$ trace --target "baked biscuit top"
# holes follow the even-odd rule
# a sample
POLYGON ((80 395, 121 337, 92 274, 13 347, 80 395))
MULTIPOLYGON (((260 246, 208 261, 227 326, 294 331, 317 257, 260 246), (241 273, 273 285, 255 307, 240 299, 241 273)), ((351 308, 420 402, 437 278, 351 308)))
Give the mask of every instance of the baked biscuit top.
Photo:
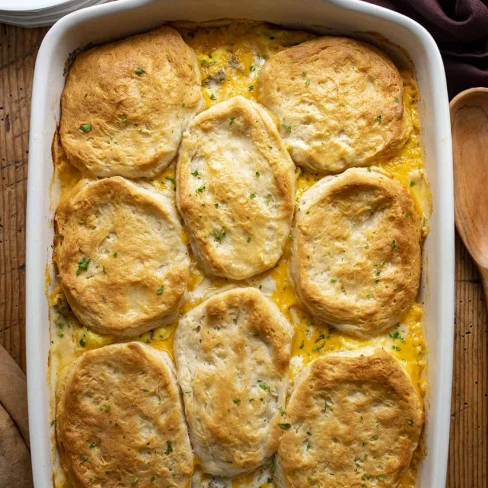
POLYGON ((288 147, 295 163, 313 172, 328 173, 339 173, 350 167, 370 165, 372 160, 393 155, 407 140, 411 130, 411 124, 403 103, 403 85, 401 76, 392 61, 382 52, 369 44, 349 38, 328 36, 315 39, 284 50, 272 57, 263 67, 260 78, 260 102, 276 114, 281 122, 280 133, 288 147))
POLYGON ((81 170, 99 176, 151 177, 158 174, 171 163, 175 156, 183 133, 193 115, 202 109, 204 104, 200 86, 200 75, 195 53, 184 42, 179 34, 171 27, 162 27, 156 30, 93 48, 78 55, 69 71, 61 102, 60 136, 64 148, 71 163, 81 170))

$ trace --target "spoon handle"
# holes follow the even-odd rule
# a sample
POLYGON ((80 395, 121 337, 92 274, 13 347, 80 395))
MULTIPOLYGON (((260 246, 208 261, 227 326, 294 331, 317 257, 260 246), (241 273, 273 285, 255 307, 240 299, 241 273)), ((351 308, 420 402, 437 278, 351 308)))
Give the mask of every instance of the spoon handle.
POLYGON ((484 268, 480 266, 478 266, 482 282, 484 294, 485 302, 485 306, 488 307, 488 268, 484 268))

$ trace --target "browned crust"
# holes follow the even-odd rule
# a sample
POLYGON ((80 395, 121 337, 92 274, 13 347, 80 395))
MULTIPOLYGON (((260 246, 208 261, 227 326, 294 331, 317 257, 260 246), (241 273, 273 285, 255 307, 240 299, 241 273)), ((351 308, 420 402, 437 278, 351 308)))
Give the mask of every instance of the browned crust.
POLYGON ((184 136, 177 167, 177 205, 189 231, 193 249, 209 274, 235 279, 246 279, 275 265, 280 257, 290 226, 294 208, 295 185, 294 166, 270 117, 262 107, 239 96, 214 106, 198 115, 191 124, 189 133, 184 136), (230 159, 207 179, 201 168, 198 181, 192 174, 192 163, 194 159, 202 159, 201 165, 209 171, 214 157, 223 151, 220 134, 225 134, 231 148, 234 135, 240 138, 245 132, 248 146, 243 147, 239 138, 235 152, 244 159, 248 150, 256 150, 260 156, 260 177, 255 177, 252 171, 253 182, 241 180, 236 175, 236 168, 230 159), (213 233, 223 228, 227 231, 223 247, 215 240, 213 233), (272 174, 272 185, 263 186, 265 172, 272 174), (273 240, 269 239, 265 231, 267 226, 273 226, 273 240), (194 188, 197 181, 200 187, 205 186, 205 190, 198 192, 194 188), (227 243, 232 247, 232 253, 223 252, 227 243), (267 194, 272 195, 272 203, 264 203, 267 194), (257 198, 250 198, 250 194, 254 194, 257 198))
POLYGON ((186 247, 181 240, 181 226, 172 203, 162 201, 150 192, 119 176, 95 181, 82 180, 59 206, 54 219, 56 252, 55 259, 62 288, 73 311, 83 324, 98 332, 126 336, 136 335, 174 318, 184 295, 189 274, 190 261, 186 247), (79 260, 90 259, 89 269, 78 272, 79 260), (110 235, 118 236, 112 243, 108 239, 110 235), (163 286, 162 294, 157 292, 163 286))
POLYGON ((315 172, 338 173, 352 166, 367 166, 375 159, 388 157, 401 148, 408 138, 411 128, 409 117, 403 106, 403 81, 397 69, 385 53, 367 43, 344 37, 327 36, 308 41, 280 52, 274 56, 264 65, 260 75, 260 102, 275 113, 283 124, 281 134, 290 151, 295 164, 315 172))
POLYGON ((419 284, 421 269, 421 229, 420 220, 408 191, 401 183, 382 174, 361 169, 350 169, 341 175, 318 183, 304 194, 297 220, 294 236, 292 270, 297 292, 301 300, 313 314, 349 333, 363 337, 370 337, 398 323, 415 299, 419 284), (369 220, 370 228, 365 228, 369 220))
POLYGON ((69 72, 61 101, 60 137, 64 148, 71 163, 81 170, 87 170, 97 176, 147 177, 156 175, 169 165, 176 154, 184 128, 189 119, 203 107, 199 70, 196 55, 183 41, 180 35, 171 27, 162 27, 156 30, 93 48, 78 55, 69 72), (80 125, 91 123, 91 131, 86 133, 80 130, 80 125), (143 67, 144 73, 135 72, 143 67))
POLYGON ((176 380, 171 370, 171 362, 166 353, 159 353, 140 343, 127 343, 108 346, 85 353, 72 366, 68 374, 57 390, 56 436, 62 466, 70 481, 77 488, 107 488, 133 485, 137 477, 140 486, 151 486, 151 477, 157 479, 157 486, 190 488, 190 478, 193 471, 193 458, 176 380), (168 441, 171 442, 172 452, 168 453, 168 441))
POLYGON ((354 357, 325 356, 315 360, 304 370, 287 404, 286 417, 292 427, 284 432, 278 452, 282 486, 288 488, 302 488, 306 486, 341 486, 353 488, 368 486, 397 486, 402 472, 408 468, 412 455, 419 441, 423 423, 423 409, 413 385, 407 373, 393 357, 381 349, 376 349, 373 354, 354 357))

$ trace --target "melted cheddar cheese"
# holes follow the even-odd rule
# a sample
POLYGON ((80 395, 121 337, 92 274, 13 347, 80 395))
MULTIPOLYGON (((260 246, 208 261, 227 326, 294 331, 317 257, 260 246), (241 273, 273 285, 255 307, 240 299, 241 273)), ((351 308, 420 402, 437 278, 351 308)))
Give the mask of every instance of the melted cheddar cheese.
MULTIPOLYGON (((340 350, 352 350, 366 346, 382 347, 401 362, 412 379, 421 398, 425 395, 426 346, 422 331, 422 307, 418 302, 413 305, 399 324, 389 331, 369 340, 357 339, 341 333, 332 327, 317 322, 302 306, 289 279, 289 261, 292 244, 289 240, 282 257, 275 268, 248 280, 244 284, 258 287, 275 302, 285 316, 295 328, 290 369, 290 385, 304 364, 321 355, 340 350)), ((202 78, 202 90, 208 107, 238 94, 257 101, 259 90, 258 74, 262 66, 269 57, 280 50, 313 38, 314 34, 297 31, 290 31, 266 24, 241 22, 211 27, 196 27, 182 23, 175 26, 197 54, 202 78)), ((420 131, 417 112, 418 91, 412 70, 402 70, 401 74, 404 82, 404 107, 412 119, 413 130, 409 140, 397 155, 387 160, 378 161, 376 165, 402 182, 409 189, 424 220, 424 236, 428 230, 428 220, 431 210, 430 192, 424 169, 424 157, 420 142, 420 131)), ((51 307, 51 369, 53 386, 65 369, 83 352, 116 342, 115 337, 95 333, 82 326, 69 311, 58 283, 47 279, 48 296, 51 307)), ((61 201, 84 175, 69 163, 55 135, 53 147, 55 173, 52 187, 53 205, 61 201)), ((210 292, 241 283, 224 279, 206 277, 192 257, 192 268, 188 286, 188 298, 181 310, 182 314, 201 303, 210 292)), ((177 321, 130 340, 139 340, 172 355, 174 331, 177 321)), ((273 487, 273 464, 259 469, 254 473, 238 477, 227 485, 235 488, 248 486, 273 487)), ((176 189, 174 163, 158 177, 146 180, 157 189, 176 189)), ((424 447, 420 446, 415 453, 410 468, 404 473, 400 486, 406 488, 414 487, 417 467, 424 454, 424 447)), ((298 169, 296 173, 297 181, 297 199, 321 177, 298 169)), ((59 466, 53 475, 56 487, 70 487, 59 466)), ((212 478, 197 472, 194 481, 203 485, 212 478)), ((53 441, 53 456, 57 463, 56 449, 53 441)), ((186 232, 182 238, 188 243, 186 232)))

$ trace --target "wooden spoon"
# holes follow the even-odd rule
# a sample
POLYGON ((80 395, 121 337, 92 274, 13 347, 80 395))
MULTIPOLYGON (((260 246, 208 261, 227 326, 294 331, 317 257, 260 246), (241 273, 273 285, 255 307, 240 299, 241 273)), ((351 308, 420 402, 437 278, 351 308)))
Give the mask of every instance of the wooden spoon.
POLYGON ((485 298, 485 303, 488 307, 488 88, 473 88, 458 94, 450 103, 453 148, 454 170, 455 216, 456 226, 463 241, 478 267, 483 283, 485 298))

